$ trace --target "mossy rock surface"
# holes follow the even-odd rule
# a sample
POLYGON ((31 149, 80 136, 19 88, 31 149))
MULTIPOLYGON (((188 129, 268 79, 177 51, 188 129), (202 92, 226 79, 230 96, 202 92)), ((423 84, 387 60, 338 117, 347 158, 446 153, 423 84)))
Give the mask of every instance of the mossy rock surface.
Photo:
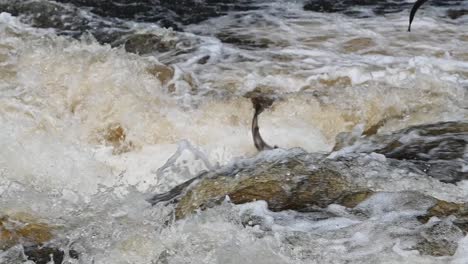
POLYGON ((200 179, 189 188, 180 199, 176 207, 176 217, 180 219, 199 209, 210 207, 224 200, 227 195, 233 204, 241 204, 261 200, 267 201, 269 209, 273 211, 292 210, 302 211, 311 208, 323 208, 335 203, 349 207, 353 207, 373 194, 372 190, 354 183, 350 176, 342 173, 338 170, 324 164, 316 168, 312 168, 299 158, 292 157, 280 162, 271 164, 267 162, 259 164, 254 168, 248 167, 239 170, 233 175, 212 174, 200 179))

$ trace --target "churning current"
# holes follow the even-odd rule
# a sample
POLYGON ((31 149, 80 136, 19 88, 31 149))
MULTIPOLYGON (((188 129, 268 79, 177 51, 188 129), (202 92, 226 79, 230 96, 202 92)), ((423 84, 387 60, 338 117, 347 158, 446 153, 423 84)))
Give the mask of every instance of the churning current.
POLYGON ((290 263, 468 263, 468 1, 428 1, 417 12, 411 32, 407 32, 409 14, 414 0, 338 1, 306 0, 14 0, 0 0, 0 263, 137 264, 227 263, 263 264, 290 263), (251 136, 255 102, 266 102, 258 113, 258 132, 270 148, 257 150, 251 136))

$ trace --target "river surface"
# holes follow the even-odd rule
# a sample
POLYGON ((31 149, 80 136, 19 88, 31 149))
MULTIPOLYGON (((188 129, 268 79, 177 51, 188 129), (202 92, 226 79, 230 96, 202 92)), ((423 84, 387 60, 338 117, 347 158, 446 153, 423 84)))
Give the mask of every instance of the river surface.
MULTIPOLYGON (((464 122, 468 121, 468 15, 457 17, 455 10, 468 10, 468 1, 430 1, 418 11, 410 34, 407 29, 411 1, 377 1, 370 5, 356 5, 351 1, 342 1, 330 11, 323 1, 252 0, 238 1, 184 1, 0 0, 0 202, 0 214, 13 215, 27 213, 58 229, 54 234, 62 249, 72 248, 81 253, 78 260, 65 255, 67 263, 394 263, 468 263, 468 238, 463 238, 454 256, 441 257, 422 255, 414 250, 406 250, 399 237, 381 222, 389 221, 396 227, 399 222, 383 213, 377 213, 370 219, 359 221, 344 216, 328 220, 307 219, 276 224, 267 232, 241 225, 237 219, 244 207, 225 204, 169 224, 166 217, 168 209, 163 206, 152 206, 145 200, 155 193, 164 192, 206 170, 213 170, 245 158, 255 158, 257 154, 250 130, 253 108, 249 96, 252 92, 267 94, 278 99, 260 116, 260 130, 266 142, 280 147, 282 156, 291 148, 300 147, 308 152, 327 153, 333 151, 337 135, 343 132, 358 134, 377 128, 373 133, 384 134, 417 125, 449 121, 464 122), (287 240, 292 234, 311 237, 292 247, 287 240)), ((468 184, 463 180, 454 184, 437 183, 427 192, 450 201, 468 202, 468 184)), ((0 263, 23 263, 19 246, 0 252, 0 263)), ((378 207, 393 199, 391 195, 373 199, 363 206, 378 207)), ((250 205, 265 214, 274 214, 258 202, 250 205)), ((384 191, 401 191, 403 187, 391 182, 384 191)), ((466 149, 461 173, 468 172, 466 149)), ((408 190, 419 182, 406 182, 408 190)))

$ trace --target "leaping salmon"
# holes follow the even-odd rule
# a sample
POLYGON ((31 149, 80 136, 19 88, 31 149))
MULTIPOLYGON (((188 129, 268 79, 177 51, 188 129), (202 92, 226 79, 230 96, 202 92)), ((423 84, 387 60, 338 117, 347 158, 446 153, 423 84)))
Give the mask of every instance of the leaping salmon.
POLYGON ((413 21, 415 15, 417 11, 424 3, 428 1, 429 0, 417 0, 413 6, 411 10, 409 21, 408 33, 409 32, 411 31, 411 25, 413 21))
POLYGON ((276 146, 272 147, 265 142, 262 138, 259 131, 258 120, 258 116, 267 108, 271 106, 274 100, 269 98, 263 97, 252 97, 251 100, 253 104, 255 110, 254 115, 252 122, 252 133, 253 139, 255 146, 258 151, 269 150, 276 148, 278 147, 276 146))

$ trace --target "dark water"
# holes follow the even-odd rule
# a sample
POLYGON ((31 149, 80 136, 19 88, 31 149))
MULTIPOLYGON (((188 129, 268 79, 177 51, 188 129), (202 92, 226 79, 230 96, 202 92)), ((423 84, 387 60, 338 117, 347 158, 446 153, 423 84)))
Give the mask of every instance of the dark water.
MULTIPOLYGON (((184 31, 184 27, 189 24, 198 23, 210 18, 222 16, 234 11, 250 11, 265 8, 270 1, 258 0, 207 0, 203 1, 195 0, 149 0, 137 1, 121 0, 117 1, 71 0, 44 1, 22 0, 12 1, 2 0, 0 4, 0 12, 7 12, 13 15, 22 17, 23 21, 36 27, 57 29, 58 33, 78 37, 85 33, 90 33, 101 43, 109 43, 118 46, 126 36, 132 33, 132 29, 128 22, 150 23, 180 31, 184 31)), ((302 3, 304 10, 317 12, 332 13, 341 13, 358 18, 363 18, 388 14, 398 12, 407 12, 413 4, 403 0, 366 0, 362 1, 350 0, 333 1, 317 0, 310 0, 302 3)), ((454 19, 466 14, 467 10, 463 0, 452 0, 440 1, 431 1, 428 5, 445 9, 441 17, 450 17, 454 19)), ((286 1, 277 1, 286 4, 294 1, 286 1)), ((225 41, 230 42, 228 37, 225 41)))

